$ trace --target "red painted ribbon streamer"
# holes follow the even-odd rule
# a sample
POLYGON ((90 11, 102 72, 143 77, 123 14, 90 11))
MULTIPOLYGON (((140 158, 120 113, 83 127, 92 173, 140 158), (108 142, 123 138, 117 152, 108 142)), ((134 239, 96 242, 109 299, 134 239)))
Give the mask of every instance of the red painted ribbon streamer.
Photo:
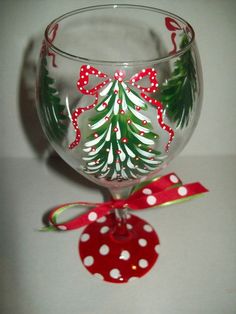
MULTIPOLYGON (((53 67, 57 67, 57 65, 55 61, 56 56, 54 52, 49 51, 47 48, 46 42, 47 41, 43 40, 40 54, 41 56, 45 56, 46 54, 51 57, 52 57, 52 65, 53 67)), ((59 25, 57 24, 55 24, 50 30, 48 36, 48 41, 52 44, 55 39, 59 25)))
POLYGON ((177 21, 172 18, 168 17, 166 17, 165 20, 165 24, 168 30, 172 32, 171 35, 171 39, 173 46, 173 50, 168 54, 175 54, 177 50, 176 39, 176 30, 182 30, 181 26, 180 25, 177 21))
POLYGON ((42 230, 53 230, 57 229, 62 230, 73 230, 87 225, 108 214, 111 210, 128 208, 131 210, 136 211, 163 205, 168 205, 190 199, 203 193, 209 192, 208 190, 198 182, 183 185, 180 179, 174 173, 170 173, 155 180, 140 188, 132 193, 127 199, 113 200, 102 203, 78 202, 68 203, 61 205, 52 210, 49 215, 49 220, 52 225, 42 230), (81 215, 67 222, 60 223, 56 222, 59 215, 70 208, 78 206, 94 207, 82 215, 81 215))
MULTIPOLYGON (((79 116, 85 111, 89 110, 95 107, 98 101, 99 90, 103 88, 113 80, 107 76, 108 75, 89 65, 83 65, 80 69, 79 80, 77 81, 77 85, 78 89, 82 94, 87 95, 95 96, 95 101, 91 104, 85 107, 78 108, 73 112, 72 117, 72 121, 76 134, 75 140, 69 145, 69 148, 72 149, 76 147, 79 143, 81 139, 81 132, 79 128, 78 121, 79 116), (105 78, 104 81, 88 89, 86 87, 90 80, 90 76, 94 76, 100 78, 105 78)), ((169 133, 169 140, 165 148, 167 152, 171 142, 174 136, 174 132, 171 127, 164 123, 163 118, 163 108, 161 102, 146 95, 145 93, 153 93, 157 91, 158 84, 157 77, 157 73, 154 68, 148 68, 142 70, 134 75, 129 79, 128 83, 134 86, 141 91, 140 96, 147 102, 151 104, 157 108, 157 118, 158 122, 162 129, 169 133), (149 81, 149 86, 141 86, 138 82, 147 77, 149 81)), ((125 72, 121 70, 117 70, 114 75, 114 79, 120 82, 124 80, 125 76, 125 72)))

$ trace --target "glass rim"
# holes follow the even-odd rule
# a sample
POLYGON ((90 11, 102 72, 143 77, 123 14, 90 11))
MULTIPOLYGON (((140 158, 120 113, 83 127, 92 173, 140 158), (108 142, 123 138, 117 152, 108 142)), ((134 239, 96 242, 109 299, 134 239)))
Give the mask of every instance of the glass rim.
POLYGON ((186 20, 179 16, 175 14, 168 11, 153 7, 140 5, 126 4, 106 4, 104 5, 98 5, 85 7, 78 9, 70 11, 60 16, 49 23, 45 30, 44 34, 44 38, 47 44, 51 50, 60 55, 68 59, 93 64, 119 65, 127 66, 130 65, 135 65, 155 63, 160 63, 169 61, 172 59, 180 56, 190 49, 195 41, 195 33, 193 28, 186 20), (55 45, 51 42, 49 36, 51 27, 68 17, 84 12, 97 10, 104 9, 118 9, 123 8, 137 9, 142 10, 151 11, 165 15, 167 15, 180 21, 188 27, 192 36, 189 42, 185 47, 181 48, 174 53, 158 58, 138 60, 113 61, 95 59, 83 57, 78 55, 74 55, 60 49, 55 45))

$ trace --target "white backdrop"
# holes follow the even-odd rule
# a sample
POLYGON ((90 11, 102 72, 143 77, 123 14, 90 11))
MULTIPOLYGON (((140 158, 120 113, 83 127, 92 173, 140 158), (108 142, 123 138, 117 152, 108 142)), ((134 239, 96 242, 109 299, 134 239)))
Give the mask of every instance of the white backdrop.
MULTIPOLYGON (((0 56, 0 95, 1 99, 0 114, 0 157, 36 157, 43 154, 47 145, 38 122, 35 110, 34 97, 34 64, 43 30, 52 19, 66 12, 80 7, 102 3, 121 3, 125 1, 99 0, 76 0, 1 0, 0 21, 0 37, 1 41, 0 56)), ((128 0, 127 3, 150 5, 171 11, 181 16, 190 22, 195 30, 203 67, 204 81, 204 100, 202 114, 197 128, 190 142, 181 155, 227 155, 236 153, 236 131, 235 122, 236 116, 235 93, 235 53, 236 49, 235 30, 235 24, 236 0, 167 0, 153 1, 128 0)))

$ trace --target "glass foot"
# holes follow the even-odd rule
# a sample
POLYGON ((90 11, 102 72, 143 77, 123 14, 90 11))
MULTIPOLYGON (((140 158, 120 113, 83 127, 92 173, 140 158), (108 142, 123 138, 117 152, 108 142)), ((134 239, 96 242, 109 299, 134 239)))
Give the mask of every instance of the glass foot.
POLYGON ((101 218, 97 221, 87 226, 81 235, 79 243, 79 253, 83 264, 90 273, 99 278, 105 281, 115 283, 124 283, 143 276, 150 270, 155 263, 158 257, 157 248, 159 244, 158 236, 152 226, 144 220, 128 213, 126 234, 121 235, 120 233, 118 236, 116 231, 117 225, 117 221, 114 214, 110 214, 101 218))

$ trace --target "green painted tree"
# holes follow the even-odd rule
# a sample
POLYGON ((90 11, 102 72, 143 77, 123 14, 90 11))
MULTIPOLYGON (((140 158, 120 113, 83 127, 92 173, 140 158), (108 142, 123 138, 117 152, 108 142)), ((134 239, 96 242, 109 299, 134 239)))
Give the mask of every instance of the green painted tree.
POLYGON ((139 177, 149 173, 155 169, 163 161, 158 157, 161 153, 153 149, 153 147, 158 139, 158 135, 152 132, 152 125, 150 119, 141 113, 142 110, 147 110, 147 105, 135 91, 130 90, 124 82, 120 82, 116 80, 109 85, 103 93, 104 99, 94 108, 98 113, 89 120, 89 126, 92 132, 87 138, 84 144, 84 151, 85 153, 83 158, 86 162, 85 171, 90 174, 94 174, 97 178, 104 178, 108 180, 125 180, 139 177))
POLYGON ((65 123, 68 118, 64 112, 66 106, 62 104, 57 90, 54 86, 55 80, 49 76, 49 73, 47 67, 47 61, 45 57, 40 61, 42 62, 40 76, 40 83, 39 96, 40 108, 39 108, 47 133, 50 138, 54 140, 58 140, 62 139, 65 133, 67 128, 65 123))
MULTIPOLYGON (((192 55, 191 50, 188 50, 175 62, 174 69, 169 80, 161 86, 160 90, 161 94, 161 101, 165 109, 165 111, 170 120, 176 123, 176 126, 182 128, 188 125, 195 98, 197 83, 196 76, 196 72, 194 64, 194 60, 192 55)), ((184 48, 189 42, 187 35, 183 36, 180 48, 184 48)))

